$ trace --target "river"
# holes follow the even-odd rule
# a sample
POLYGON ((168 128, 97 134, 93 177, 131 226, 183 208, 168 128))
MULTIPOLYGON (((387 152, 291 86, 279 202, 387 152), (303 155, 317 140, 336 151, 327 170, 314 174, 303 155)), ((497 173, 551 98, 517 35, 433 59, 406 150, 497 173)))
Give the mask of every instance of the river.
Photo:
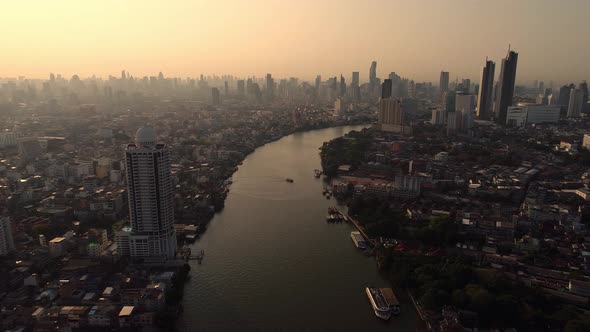
POLYGON ((246 158, 233 177, 233 182, 223 210, 214 217, 205 233, 193 245, 192 252, 206 250, 202 266, 191 260, 191 280, 186 284, 183 301, 184 311, 178 323, 179 331, 348 331, 385 330, 410 331, 416 329, 417 319, 413 306, 402 300, 402 314, 385 323, 374 315, 364 291, 366 285, 387 286, 386 280, 378 273, 374 259, 363 255, 353 244, 350 238, 352 226, 347 224, 330 224, 325 221, 328 207, 336 204, 322 196, 323 181, 313 176, 313 170, 320 167, 319 148, 323 143, 364 126, 350 126, 325 129, 293 134, 258 148, 246 158), (284 181, 288 177, 294 179, 294 184, 284 181))

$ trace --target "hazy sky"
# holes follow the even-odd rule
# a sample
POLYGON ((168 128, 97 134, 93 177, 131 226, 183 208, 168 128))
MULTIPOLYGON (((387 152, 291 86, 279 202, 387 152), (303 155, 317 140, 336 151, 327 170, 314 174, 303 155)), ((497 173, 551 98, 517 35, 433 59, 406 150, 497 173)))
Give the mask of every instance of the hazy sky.
POLYGON ((48 0, 24 1, 3 1, 0 18, 0 77, 23 75, 28 77, 45 78, 52 72, 66 75, 96 76, 118 75, 123 68, 135 76, 156 75, 160 70, 167 76, 196 76, 200 74, 226 74, 263 76, 267 71, 277 77, 294 76, 310 79, 320 74, 325 77, 343 74, 350 80, 350 71, 361 71, 361 80, 366 81, 371 60, 378 60, 378 76, 385 78, 390 71, 419 80, 437 80, 441 70, 448 70, 452 79, 465 77, 477 79, 486 56, 497 62, 497 76, 501 57, 505 55, 508 43, 519 53, 517 81, 539 80, 574 81, 590 78, 590 52, 588 20, 590 0, 277 0, 160 0, 86 0, 82 1, 48 0))

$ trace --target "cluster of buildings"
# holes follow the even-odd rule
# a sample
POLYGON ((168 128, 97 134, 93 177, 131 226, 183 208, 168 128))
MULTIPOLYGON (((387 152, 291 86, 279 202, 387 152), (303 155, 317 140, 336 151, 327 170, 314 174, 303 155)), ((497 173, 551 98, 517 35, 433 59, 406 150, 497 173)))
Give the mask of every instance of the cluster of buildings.
POLYGON ((297 131, 339 125, 371 122, 374 110, 359 101, 341 117, 334 117, 331 100, 320 98, 304 84, 295 80, 281 80, 277 86, 268 74, 265 88, 256 77, 245 81, 229 76, 192 79, 166 78, 162 75, 140 79, 122 71, 121 77, 81 79, 76 76, 69 80, 52 74, 48 81, 20 79, 0 79, 0 196, 0 326, 2 330, 30 330, 43 331, 87 329, 132 329, 171 325, 179 311, 179 284, 184 277, 187 254, 182 245, 195 239, 215 212, 223 207, 232 175, 246 155, 261 145, 297 131))
POLYGON ((457 226, 458 238, 455 246, 447 248, 422 248, 414 243, 397 242, 396 251, 414 250, 419 254, 432 255, 459 254, 472 256, 477 264, 497 269, 531 287, 538 287, 564 303, 588 309, 590 282, 590 144, 587 85, 583 81, 577 88, 573 84, 554 91, 538 81, 531 87, 515 86, 518 53, 510 50, 502 62, 499 81, 494 83, 495 62, 486 60, 479 86, 473 87, 468 79, 450 86, 448 72, 441 72, 438 94, 423 102, 429 108, 409 111, 404 109, 405 99, 392 97, 392 80, 385 78, 377 105, 378 122, 372 128, 346 134, 343 146, 355 146, 356 142, 371 142, 358 159, 346 160, 338 166, 332 189, 337 197, 343 198, 379 200, 404 213, 409 227, 444 219, 449 220, 457 226))

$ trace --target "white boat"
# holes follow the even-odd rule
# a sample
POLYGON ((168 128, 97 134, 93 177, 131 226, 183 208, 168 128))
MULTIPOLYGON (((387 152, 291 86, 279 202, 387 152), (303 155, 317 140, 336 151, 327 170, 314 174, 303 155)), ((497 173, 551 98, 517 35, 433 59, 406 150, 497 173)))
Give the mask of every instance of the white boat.
POLYGON ((367 245, 366 246, 366 242, 362 235, 358 231, 354 231, 352 232, 351 233, 351 238, 357 248, 362 249, 366 249, 367 245))
POLYGON ((366 293, 369 299, 372 306, 374 312, 376 316, 382 319, 386 320, 390 319, 391 315, 391 311, 389 306, 379 288, 366 287, 366 293))

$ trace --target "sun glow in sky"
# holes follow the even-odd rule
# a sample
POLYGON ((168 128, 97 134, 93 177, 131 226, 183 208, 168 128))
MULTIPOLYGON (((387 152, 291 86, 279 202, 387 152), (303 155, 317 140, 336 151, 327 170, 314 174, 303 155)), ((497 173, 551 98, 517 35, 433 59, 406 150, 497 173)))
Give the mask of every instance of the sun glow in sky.
POLYGON ((198 0, 138 1, 134 0, 68 1, 3 1, 0 18, 0 77, 19 76, 45 78, 52 72, 64 75, 96 76, 118 75, 123 68, 135 76, 156 75, 160 70, 167 76, 197 76, 201 74, 232 74, 240 76, 262 76, 268 72, 277 77, 296 76, 312 80, 318 73, 325 77, 360 71, 362 82, 367 80, 369 66, 372 59, 378 61, 378 76, 385 78, 390 71, 419 80, 437 80, 441 70, 451 71, 450 78, 469 78, 477 80, 486 56, 497 62, 497 73, 501 57, 505 55, 509 42, 519 54, 517 81, 535 80, 578 81, 590 77, 590 54, 588 20, 590 1, 586 0, 340 0, 238 0, 210 1, 198 0))

